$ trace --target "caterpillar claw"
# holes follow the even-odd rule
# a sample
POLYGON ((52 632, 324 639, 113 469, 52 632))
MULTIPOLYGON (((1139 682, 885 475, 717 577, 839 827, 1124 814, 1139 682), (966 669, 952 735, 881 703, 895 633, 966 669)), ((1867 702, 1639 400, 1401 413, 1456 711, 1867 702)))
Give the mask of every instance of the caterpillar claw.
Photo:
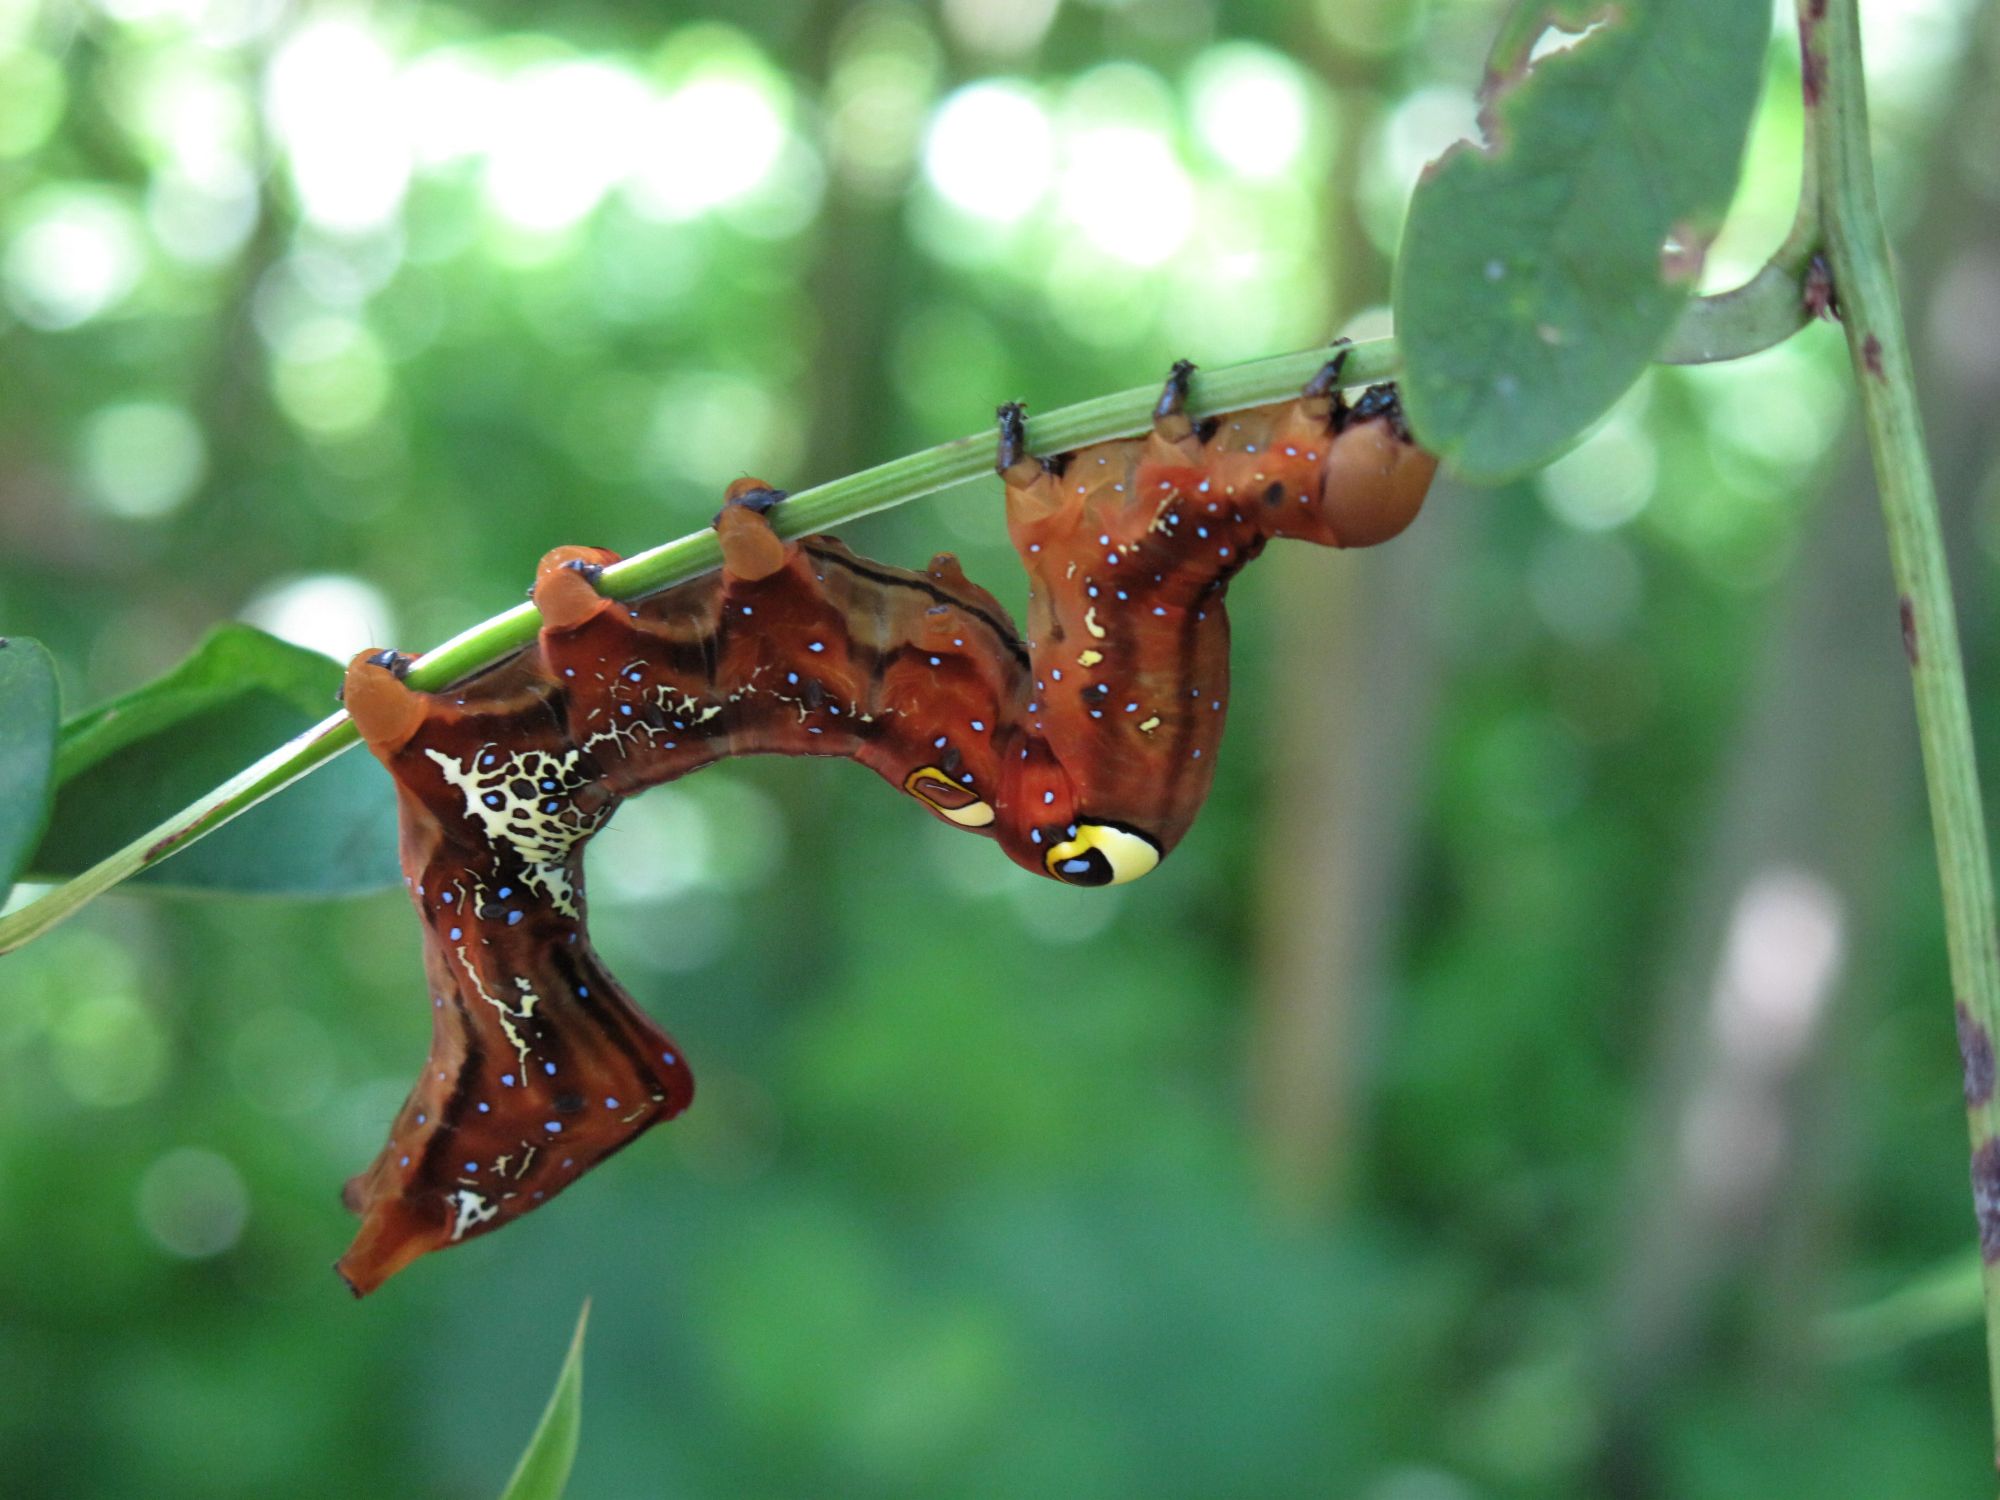
POLYGON ((1009 518, 1048 516, 1060 507, 1060 498, 1056 485, 1067 455, 1051 460, 1038 458, 1026 450, 1025 410, 1021 402, 1008 402, 996 409, 999 433, 995 468, 1005 483, 1009 518))
POLYGON ((1400 401, 1399 390, 1393 382, 1384 382, 1368 388, 1348 411, 1341 427, 1376 418, 1385 419, 1397 437, 1406 444, 1414 441, 1400 401))
POLYGON ((1021 402, 1007 402, 996 408, 998 435, 995 469, 1011 486, 1026 487, 1047 470, 1046 464, 1029 453, 1027 449, 1025 407, 1021 402))
POLYGON ((379 755, 390 755, 401 749, 421 725, 427 712, 425 698, 405 685, 403 678, 413 657, 391 650, 370 649, 359 653, 349 661, 339 695, 363 740, 379 755))
POLYGON ((1307 383, 1301 393, 1300 404, 1309 413, 1337 433, 1347 425, 1350 409, 1344 397, 1342 384, 1345 368, 1349 358, 1351 341, 1343 337, 1335 339, 1336 352, 1307 383))
POLYGON ((604 569, 620 560, 619 555, 606 549, 580 546, 566 546, 553 549, 540 560, 530 596, 543 618, 544 629, 567 630, 577 627, 609 604, 597 587, 604 569))
POLYGON ((773 529, 766 513, 784 498, 786 494, 747 476, 730 485, 724 507, 713 520, 723 554, 723 570, 728 577, 748 581, 762 580, 784 568, 791 551, 773 529))
POLYGON ((1343 337, 1335 340, 1336 352, 1308 381, 1302 391, 1302 396, 1308 399, 1331 397, 1338 401, 1342 386, 1342 377, 1351 352, 1351 341, 1343 337))
POLYGON ((1186 413, 1190 376, 1196 367, 1192 361, 1181 359, 1172 365, 1153 413, 1153 432, 1166 442, 1176 444, 1183 442, 1193 434, 1194 428, 1186 413))
POLYGON ((754 477, 744 476, 732 482, 725 493, 725 506, 738 506, 750 509, 762 516, 789 498, 789 492, 775 488, 754 477))

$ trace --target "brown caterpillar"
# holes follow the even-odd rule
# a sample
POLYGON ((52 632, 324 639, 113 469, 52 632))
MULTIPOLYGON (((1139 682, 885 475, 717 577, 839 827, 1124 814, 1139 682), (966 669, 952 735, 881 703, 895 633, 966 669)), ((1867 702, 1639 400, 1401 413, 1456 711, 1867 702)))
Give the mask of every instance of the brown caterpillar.
POLYGON ((594 955, 585 930, 582 848, 626 796, 736 754, 831 755, 858 759, 941 819, 995 839, 1019 865, 1073 885, 1110 885, 1143 876, 1182 839, 1210 786, 1228 698, 1227 582, 1275 536, 1334 546, 1369 546, 1399 533, 1418 511, 1436 466, 1409 438, 1392 386, 1374 386, 1352 407, 1340 397, 1337 357, 1294 400, 1191 422, 1184 409, 1190 364, 1173 367, 1148 434, 1041 460, 1026 453, 1019 405, 1001 407, 998 459, 1012 540, 1031 578, 1026 642, 1001 605, 942 553, 921 573, 863 560, 828 536, 781 541, 765 517, 785 496, 753 479, 733 484, 718 520, 722 569, 628 604, 601 596, 595 582, 615 553, 564 546, 542 559, 532 594, 544 620, 537 644, 439 694, 416 693, 401 680, 408 658, 371 650, 349 664, 345 701, 366 742, 398 782, 403 868, 422 921, 434 1026, 430 1056, 380 1155, 345 1191, 363 1226, 337 1269, 363 1295, 419 1255, 510 1222, 691 1101, 694 1083, 679 1046, 639 1010, 594 955))

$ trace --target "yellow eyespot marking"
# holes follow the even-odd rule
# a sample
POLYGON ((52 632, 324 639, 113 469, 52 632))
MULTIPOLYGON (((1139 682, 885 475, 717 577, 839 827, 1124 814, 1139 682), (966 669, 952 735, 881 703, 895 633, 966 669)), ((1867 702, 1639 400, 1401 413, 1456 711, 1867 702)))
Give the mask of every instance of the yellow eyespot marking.
POLYGON ((1091 606, 1086 610, 1085 621, 1086 628, 1093 637, 1099 639, 1105 638, 1107 634, 1104 628, 1097 623, 1095 606, 1091 606))
POLYGON ((927 766, 912 771, 904 782, 904 789, 924 802, 943 817, 961 827, 978 828, 990 825, 995 819, 994 808, 961 783, 954 780, 939 768, 927 766))
POLYGON ((1103 654, 1095 650, 1084 650, 1077 658, 1079 665, 1087 668, 1093 667, 1103 661, 1103 654))
POLYGON ((1153 841, 1142 834, 1110 824, 1080 823, 1073 838, 1052 847, 1045 858, 1049 873, 1066 883, 1085 886, 1117 885, 1135 880, 1152 870, 1160 861, 1160 851, 1153 841))
POLYGON ((1158 715, 1154 715, 1139 723, 1138 727, 1143 733, 1151 734, 1156 730, 1162 721, 1158 715))

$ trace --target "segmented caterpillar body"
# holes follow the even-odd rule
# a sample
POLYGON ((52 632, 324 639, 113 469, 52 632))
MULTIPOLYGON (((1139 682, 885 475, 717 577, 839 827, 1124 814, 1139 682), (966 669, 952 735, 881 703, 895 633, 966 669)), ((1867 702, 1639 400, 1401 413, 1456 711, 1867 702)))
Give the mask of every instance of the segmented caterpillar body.
POLYGON ((542 559, 533 593, 544 622, 535 646, 441 694, 413 692, 394 653, 365 652, 348 667, 345 698, 359 730, 398 784, 404 869, 422 921, 434 1026, 430 1059, 376 1160, 345 1192, 363 1227, 337 1268, 361 1295, 421 1254, 509 1223, 693 1099, 692 1076, 676 1042, 641 1012, 593 954, 585 925, 581 851, 624 797, 736 754, 838 755, 861 761, 947 823, 993 838, 1017 864, 1073 885, 1119 884, 1149 872, 1186 833, 1210 785, 1228 698, 1227 582, 1276 536, 1336 546, 1372 545, 1401 531, 1422 503, 1435 463, 1409 440, 1391 387, 1375 387, 1351 407, 1340 398, 1336 360, 1295 400, 1192 423, 1184 411, 1188 365, 1174 367, 1149 434, 1041 460, 1026 453, 1019 407, 1001 408, 999 456, 1010 534, 1031 579, 1028 634, 945 553, 919 573, 864 560, 828 536, 781 541, 765 515, 783 496, 754 480, 738 481, 717 521, 723 568, 629 604, 601 596, 595 581, 614 553, 562 547, 542 559))

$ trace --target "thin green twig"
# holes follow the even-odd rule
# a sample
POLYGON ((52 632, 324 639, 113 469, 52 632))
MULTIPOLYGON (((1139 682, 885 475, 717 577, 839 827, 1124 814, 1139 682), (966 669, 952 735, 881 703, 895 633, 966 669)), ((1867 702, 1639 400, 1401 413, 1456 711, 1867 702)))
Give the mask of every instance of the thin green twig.
POLYGON ((1785 341, 1809 322, 1814 312, 1803 292, 1811 262, 1822 249, 1820 145, 1816 134, 1808 129, 1802 144, 1799 199, 1788 234, 1758 273, 1735 289, 1692 299, 1658 358, 1661 363, 1683 365, 1716 362, 1746 357, 1785 341))
MULTIPOLYGON (((275 750, 116 853, 0 920, 0 955, 22 946, 124 880, 184 849, 358 741, 352 723, 344 713, 329 718, 275 750)), ((991 472, 995 437, 986 431, 798 493, 772 515, 778 530, 788 536, 818 532, 991 472)), ((525 603, 477 625, 424 654, 410 669, 409 682, 420 689, 438 691, 528 645, 539 627, 538 612, 525 603)), ((1159 393, 1157 386, 1114 393, 1030 419, 1027 438, 1034 451, 1054 453, 1143 430, 1159 393)), ((1214 412, 1278 400, 1298 390, 1326 361, 1332 349, 1319 349, 1195 374, 1189 403, 1196 412, 1214 412)), ((638 554, 605 571, 600 587, 617 598, 638 598, 719 566, 720 553, 712 531, 704 530, 638 554)), ((1392 375, 1398 359, 1393 340, 1377 340, 1350 346, 1346 374, 1355 385, 1392 375)))
POLYGON ((1812 320, 1812 306, 1806 297, 1806 277, 1827 236, 1820 220, 1820 138, 1808 129, 1798 157, 1798 208, 1792 212, 1792 226, 1761 271, 1739 287, 1692 299, 1660 354, 1660 364, 1713 364, 1718 360, 1737 360, 1784 342, 1812 320))
POLYGON ((1965 1097, 1972 1150, 1973 1195, 1982 1254, 1983 1295, 1996 1432, 2000 1432, 2000 1102, 1995 1099, 1994 1034, 2000 1023, 2000 930, 1996 930, 1993 878, 1954 608, 1932 474, 1917 407, 1911 363, 1873 174, 1856 0, 1798 0, 1809 127, 1822 173, 1821 213, 1836 298, 1851 354, 1884 511, 1904 642, 1910 666, 1941 883, 1949 960, 1965 1067, 1965 1097))

